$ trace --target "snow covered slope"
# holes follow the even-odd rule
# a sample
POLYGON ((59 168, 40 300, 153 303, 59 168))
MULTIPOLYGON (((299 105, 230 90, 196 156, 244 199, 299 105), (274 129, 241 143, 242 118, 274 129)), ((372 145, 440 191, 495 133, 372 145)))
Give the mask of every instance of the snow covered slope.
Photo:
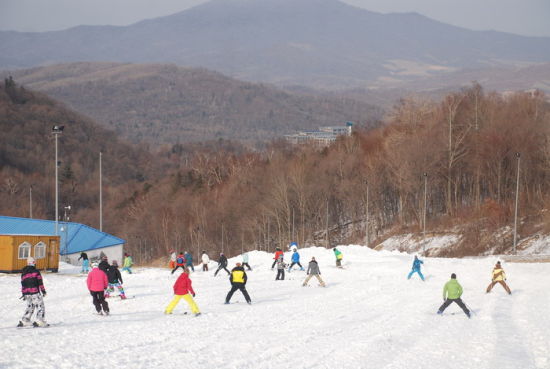
MULTIPOLYGON (((513 293, 510 297, 498 284, 490 295, 485 293, 496 258, 468 259, 425 259, 426 283, 416 277, 406 280, 412 260, 410 255, 375 251, 357 246, 340 247, 344 255, 344 269, 336 269, 332 251, 319 248, 302 249, 301 253, 304 266, 313 255, 317 257, 327 288, 318 287, 315 279, 310 280, 310 287, 300 287, 306 272, 294 271, 283 281, 275 281, 275 272, 270 269, 273 256, 260 252, 251 252, 248 289, 253 301, 249 307, 237 291, 230 306, 222 304, 230 286, 225 272, 214 279, 212 271, 205 273, 199 271, 191 274, 202 316, 183 315, 189 309, 182 299, 172 316, 164 316, 163 310, 172 297, 172 286, 176 276, 165 269, 138 268, 135 275, 123 274, 127 294, 137 296, 125 302, 110 298, 111 317, 94 316, 91 298, 86 289, 84 275, 46 274, 46 317, 50 323, 62 322, 49 328, 14 328, 24 311, 19 291, 19 275, 0 274, 0 368, 334 368, 434 368, 484 368, 507 369, 550 368, 550 264, 503 264, 513 293), (476 312, 469 320, 456 305, 451 305, 441 317, 435 313, 442 302, 442 287, 453 271, 464 288, 463 301, 476 312)), ((232 267, 239 258, 229 260, 232 267)), ((72 272, 69 266, 63 272, 72 272)))

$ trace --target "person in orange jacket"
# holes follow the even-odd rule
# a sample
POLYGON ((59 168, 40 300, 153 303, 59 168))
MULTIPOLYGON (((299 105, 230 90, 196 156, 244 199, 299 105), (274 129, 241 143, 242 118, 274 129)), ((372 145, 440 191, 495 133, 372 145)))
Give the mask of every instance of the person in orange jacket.
POLYGON ((182 298, 187 302, 191 309, 192 313, 196 316, 201 314, 199 309, 193 298, 196 295, 192 287, 192 282, 189 276, 189 270, 184 267, 183 272, 178 278, 175 283, 173 287, 174 293, 175 296, 165 310, 165 314, 172 314, 172 312, 182 298))
POLYGON ((486 293, 490 293, 492 289, 497 283, 501 284, 508 294, 512 294, 510 289, 506 283, 506 275, 504 271, 501 266, 500 261, 497 261, 497 262, 492 272, 492 279, 491 283, 487 288, 486 293))
POLYGON ((174 269, 172 270, 171 274, 172 274, 179 268, 183 268, 181 269, 185 270, 185 264, 186 262, 185 257, 183 252, 180 252, 177 256, 176 261, 176 265, 174 269))
POLYGON ((272 265, 271 269, 275 269, 274 268, 276 264, 279 259, 279 258, 283 257, 284 259, 284 253, 281 249, 277 247, 276 250, 274 257, 274 261, 272 265))

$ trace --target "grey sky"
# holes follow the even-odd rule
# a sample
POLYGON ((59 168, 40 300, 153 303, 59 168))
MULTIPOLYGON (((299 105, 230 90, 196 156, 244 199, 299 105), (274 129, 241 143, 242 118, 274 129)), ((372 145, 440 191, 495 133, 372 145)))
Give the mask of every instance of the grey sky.
MULTIPOLYGON (((175 13, 204 2, 207 0, 0 0, 0 30, 36 31, 59 30, 82 24, 95 25, 127 25, 143 19, 152 18, 175 13)), ((525 35, 542 36, 550 36, 550 0, 343 0, 347 3, 377 12, 416 12, 442 22, 477 30, 496 30, 525 35)))

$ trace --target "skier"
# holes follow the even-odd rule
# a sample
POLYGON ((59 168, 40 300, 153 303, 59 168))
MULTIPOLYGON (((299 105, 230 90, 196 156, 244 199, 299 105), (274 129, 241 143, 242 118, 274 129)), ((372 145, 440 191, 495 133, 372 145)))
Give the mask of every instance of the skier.
POLYGON ((296 251, 298 247, 298 246, 297 242, 291 242, 289 246, 289 251, 296 251))
POLYGON ((284 280, 286 263, 285 263, 282 254, 277 261, 277 275, 275 280, 284 280))
POLYGON ((412 265, 412 269, 408 275, 407 279, 410 279, 415 272, 418 273, 423 282, 425 279, 421 271, 421 264, 423 264, 423 261, 421 260, 415 255, 415 257, 412 265))
POLYGON ((89 271, 89 260, 86 252, 81 252, 80 257, 77 259, 80 260, 82 259, 82 268, 81 273, 88 273, 89 271))
POLYGON ((242 263, 243 269, 245 265, 248 269, 250 271, 252 270, 249 264, 249 257, 248 253, 245 252, 242 256, 243 261, 242 263))
POLYGON ((184 255, 186 262, 185 266, 187 267, 185 268, 190 268, 194 273, 194 270, 192 254, 187 251, 186 251, 184 255))
POLYGON ((195 297, 195 293, 192 287, 192 282, 189 276, 189 271, 187 268, 183 268, 183 272, 178 278, 174 284, 173 288, 175 296, 166 308, 164 314, 172 314, 172 312, 182 298, 187 302, 191 309, 191 312, 196 316, 201 314, 197 305, 193 299, 195 297))
POLYGON ((179 268, 185 269, 185 259, 184 254, 185 253, 181 252, 177 255, 176 261, 176 265, 174 269, 172 270, 171 274, 172 274, 179 268))
POLYGON ((490 293, 492 289, 497 283, 501 284, 508 294, 512 294, 511 290, 510 289, 506 283, 506 275, 503 269, 502 269, 500 261, 497 261, 497 262, 492 272, 492 280, 491 284, 487 287, 486 293, 490 293))
POLYGON ((202 264, 202 270, 204 271, 208 271, 208 265, 210 261, 210 260, 205 250, 204 251, 203 249, 201 258, 202 264))
POLYGON ((320 270, 317 262, 313 256, 311 260, 309 263, 307 271, 307 276, 305 280, 304 281, 303 286, 307 286, 310 279, 314 276, 316 277, 319 283, 322 287, 326 286, 323 280, 321 279, 320 274, 320 270))
POLYGON ((175 251, 174 250, 170 250, 170 254, 169 267, 170 269, 174 269, 176 265, 176 261, 177 255, 175 251))
POLYGON ((246 273, 240 263, 236 263, 236 266, 232 270, 230 274, 230 280, 232 287, 228 294, 227 293, 225 304, 229 304, 232 296, 235 291, 240 290, 245 298, 248 304, 251 304, 251 300, 249 295, 245 287, 247 281, 247 277, 246 273))
POLYGON ((280 257, 283 256, 284 258, 284 253, 281 249, 277 247, 274 256, 274 261, 272 265, 271 269, 274 269, 275 266, 280 257))
POLYGON ((291 257, 291 263, 288 271, 291 272, 292 267, 297 264, 297 265, 301 268, 299 269, 303 271, 304 269, 300 262, 300 256, 296 248, 294 251, 291 257))
POLYGON ((228 261, 224 254, 220 252, 220 256, 218 262, 218 267, 216 271, 215 272, 214 276, 216 276, 218 272, 222 269, 223 269, 229 274, 227 275, 231 275, 231 274, 227 268, 228 262, 228 261))
POLYGON ((445 309, 452 303, 455 302, 464 312, 469 319, 470 317, 470 312, 461 299, 461 297, 463 290, 461 286, 456 279, 456 274, 452 272, 451 278, 445 285, 443 291, 443 295, 444 303, 440 307, 437 314, 442 314, 445 309))
POLYGON ((90 293, 93 298, 93 303, 99 315, 109 315, 109 309, 108 302, 105 300, 104 291, 108 286, 108 280, 107 276, 103 270, 99 269, 98 264, 94 262, 92 265, 92 271, 88 274, 87 281, 87 286, 90 293))
POLYGON ((132 257, 127 253, 125 253, 124 256, 123 269, 122 267, 123 272, 125 270, 130 274, 132 274, 131 266, 132 267, 134 263, 132 257))
POLYGON ((27 266, 22 270, 21 283, 22 298, 27 304, 26 311, 16 327, 23 327, 31 324, 31 319, 36 312, 36 317, 32 324, 35 327, 45 327, 49 325, 45 320, 45 308, 43 300, 43 297, 46 296, 46 292, 40 272, 36 269, 34 258, 30 257, 27 260, 27 266))
POLYGON ((336 248, 333 248, 334 253, 336 258, 336 266, 340 268, 342 268, 341 263, 343 256, 341 252, 336 248))
POLYGON ((106 255, 104 255, 101 257, 101 261, 98 266, 104 273, 107 273, 110 266, 108 262, 108 259, 106 255))
POLYGON ((115 286, 118 290, 121 299, 126 299, 126 298, 123 286, 122 287, 123 282, 120 271, 118 269, 118 264, 116 260, 113 260, 111 265, 107 273, 108 281, 108 287, 105 294, 105 298, 109 298, 111 293, 113 293, 115 286))

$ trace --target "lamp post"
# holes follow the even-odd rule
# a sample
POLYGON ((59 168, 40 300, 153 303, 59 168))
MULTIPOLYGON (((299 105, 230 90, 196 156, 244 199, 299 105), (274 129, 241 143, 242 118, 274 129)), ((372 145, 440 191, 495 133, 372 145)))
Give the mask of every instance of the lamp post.
POLYGON ((100 150, 99 157, 99 214, 99 224, 100 230, 101 232, 103 227, 102 214, 102 153, 100 150))
POLYGON ((427 173, 425 172, 423 173, 424 181, 424 200, 423 221, 423 254, 425 254, 426 234, 426 223, 427 203, 427 173))
POLYGON ((366 246, 369 247, 370 243, 369 223, 369 187, 368 180, 365 179, 366 191, 366 226, 365 224, 366 230, 366 246))
POLYGON ((58 201, 59 194, 58 183, 58 168, 59 164, 58 159, 58 136, 63 132, 64 126, 56 125, 52 127, 52 133, 55 137, 55 235, 57 236, 59 232, 58 231, 59 214, 58 201))
POLYGON ((516 152, 517 164, 517 173, 516 186, 515 207, 514 222, 513 243, 513 253, 516 254, 517 234, 517 223, 518 209, 519 191, 520 169, 520 160, 521 154, 518 152, 516 152))
POLYGON ((33 218, 32 199, 32 185, 30 185, 29 190, 29 216, 31 220, 33 218))

